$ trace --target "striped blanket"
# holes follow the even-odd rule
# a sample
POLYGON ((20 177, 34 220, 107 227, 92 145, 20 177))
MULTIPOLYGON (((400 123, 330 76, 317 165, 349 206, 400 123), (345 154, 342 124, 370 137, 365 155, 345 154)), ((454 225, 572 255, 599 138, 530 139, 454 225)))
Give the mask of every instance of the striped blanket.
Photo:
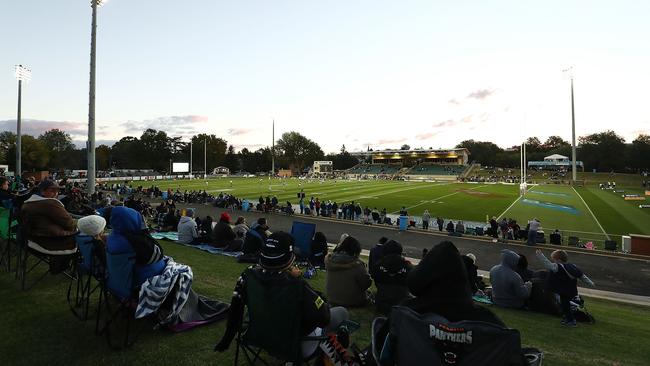
POLYGON ((165 300, 169 296, 173 296, 170 309, 168 309, 160 319, 160 324, 163 325, 174 323, 179 314, 186 302, 190 291, 193 279, 193 274, 191 268, 186 265, 176 263, 171 257, 167 257, 167 264, 164 270, 160 275, 154 276, 145 281, 141 287, 139 294, 138 304, 135 315, 136 318, 141 318, 157 312, 165 300))

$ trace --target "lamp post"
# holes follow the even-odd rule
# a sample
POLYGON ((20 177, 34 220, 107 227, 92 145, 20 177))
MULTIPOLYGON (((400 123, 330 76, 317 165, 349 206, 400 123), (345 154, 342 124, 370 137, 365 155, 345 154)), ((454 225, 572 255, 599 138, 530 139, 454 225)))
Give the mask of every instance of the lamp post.
POLYGON ((15 76, 18 81, 18 91, 17 114, 16 142, 16 158, 15 177, 22 177, 22 164, 21 157, 22 153, 21 144, 21 111, 22 89, 22 81, 28 82, 31 78, 31 70, 23 65, 15 65, 15 76))
POLYGON ((573 71, 573 67, 570 67, 562 71, 569 75, 570 81, 571 87, 570 85, 571 91, 571 106, 572 128, 572 181, 574 185, 577 179, 576 160, 576 148, 575 125, 575 115, 574 102, 574 98, 573 77, 574 79, 573 71))
POLYGON ((92 15, 91 32, 90 68, 89 93, 88 131, 87 158, 87 189, 89 194, 95 193, 95 179, 96 175, 95 162, 95 89, 96 85, 95 81, 96 77, 96 40, 97 18, 97 8, 103 4, 104 0, 91 0, 92 15))

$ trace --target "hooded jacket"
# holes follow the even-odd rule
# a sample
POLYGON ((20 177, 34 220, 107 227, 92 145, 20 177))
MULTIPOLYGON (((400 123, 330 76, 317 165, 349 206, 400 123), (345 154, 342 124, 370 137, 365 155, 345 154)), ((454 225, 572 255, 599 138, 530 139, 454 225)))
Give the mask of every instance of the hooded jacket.
POLYGON ((229 245, 236 237, 236 235, 228 222, 222 221, 220 220, 213 229, 212 233, 211 238, 215 246, 220 247, 225 247, 229 245))
MULTIPOLYGON (((116 254, 132 252, 136 255, 134 249, 127 238, 127 235, 138 233, 147 228, 140 213, 132 209, 122 206, 118 206, 111 209, 110 223, 112 230, 107 239, 107 252, 116 254)), ((166 262, 162 259, 147 265, 135 264, 135 281, 134 285, 139 286, 150 277, 161 274, 165 270, 166 262)))
POLYGON ((507 249, 501 250, 501 264, 494 266, 490 271, 490 281, 492 285, 492 300, 498 306, 514 308, 522 308, 530 295, 530 288, 525 285, 521 277, 516 271, 519 258, 519 254, 507 249))
POLYGON ((77 232, 76 223, 59 200, 55 198, 47 198, 34 194, 24 202, 21 211, 22 217, 28 228, 27 233, 27 238, 44 248, 53 251, 74 249, 76 245, 74 236, 77 232))
POLYGON ((191 243, 194 239, 199 237, 197 230, 197 225, 195 221, 192 217, 185 216, 181 217, 177 228, 178 234, 178 242, 185 244, 191 243))
POLYGON ((327 256, 325 260, 325 265, 327 270, 326 285, 326 295, 331 304, 346 306, 363 306, 367 303, 366 290, 371 286, 372 281, 364 263, 359 258, 343 253, 334 253, 327 256))
POLYGON ((377 290, 375 299, 378 309, 384 313, 388 313, 391 307, 400 303, 404 300, 410 297, 407 281, 408 273, 412 270, 412 265, 400 254, 387 254, 380 259, 371 269, 372 278, 374 279, 377 290))

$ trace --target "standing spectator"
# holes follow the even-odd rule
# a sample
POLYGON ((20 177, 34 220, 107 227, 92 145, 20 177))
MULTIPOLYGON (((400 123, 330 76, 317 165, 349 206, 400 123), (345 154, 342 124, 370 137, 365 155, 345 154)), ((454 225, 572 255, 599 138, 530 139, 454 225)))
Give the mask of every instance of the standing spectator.
POLYGON ((506 240, 507 239, 507 235, 509 230, 509 226, 506 218, 504 217, 499 225, 499 228, 501 232, 501 236, 503 240, 506 240))
POLYGON ((441 217, 437 217, 436 222, 438 226, 439 231, 441 232, 443 231, 444 221, 441 217))
POLYGON ((454 224, 452 220, 450 220, 447 225, 446 228, 447 232, 450 234, 454 233, 455 229, 454 224))
POLYGON ((465 230, 465 227, 462 221, 460 220, 458 220, 455 229, 456 233, 463 234, 464 234, 465 230))
POLYGON ((405 206, 402 206, 401 210, 399 211, 399 215, 402 216, 408 216, 408 212, 405 206))
POLYGON ((489 221, 490 229, 489 228, 490 232, 489 235, 496 239, 498 238, 498 221, 497 223, 496 217, 493 216, 489 221))
POLYGON ((578 295, 577 288, 577 278, 591 286, 596 286, 576 265, 568 262, 568 256, 566 252, 562 250, 557 250, 551 253, 551 257, 552 261, 550 261, 543 255, 542 251, 538 249, 536 255, 538 259, 550 273, 548 282, 550 289, 560 297, 560 304, 563 315, 561 324, 566 326, 575 327, 576 321, 571 310, 570 302, 574 297, 578 295))
POLYGON ((365 265, 359 258, 361 247, 358 240, 350 236, 344 239, 342 243, 335 248, 333 253, 327 256, 325 262, 327 271, 326 284, 326 293, 327 297, 331 303, 344 306, 363 306, 367 304, 368 300, 367 290, 371 286, 372 282, 365 265))
POLYGON ((532 284, 530 281, 524 282, 520 275, 516 272, 519 261, 519 255, 511 250, 505 249, 501 251, 501 264, 494 266, 490 271, 490 279, 492 286, 492 299, 495 305, 503 307, 514 308, 523 308, 531 292, 532 284))
POLYGON ((540 221, 536 218, 534 218, 534 219, 528 222, 528 234, 527 245, 536 245, 536 240, 538 231, 541 229, 541 225, 540 221))
POLYGON ((431 218, 431 216, 427 208, 425 210, 422 216, 422 227, 424 230, 428 230, 429 226, 429 222, 431 218))

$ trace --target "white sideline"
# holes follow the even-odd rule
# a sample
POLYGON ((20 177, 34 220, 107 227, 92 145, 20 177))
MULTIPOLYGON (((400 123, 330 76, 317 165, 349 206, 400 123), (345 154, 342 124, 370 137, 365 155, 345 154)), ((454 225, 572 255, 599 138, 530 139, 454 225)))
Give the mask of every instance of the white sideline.
POLYGON ((607 240, 611 240, 610 236, 606 233, 604 229, 590 208, 581 196, 575 189, 575 187, 571 186, 574 191, 578 196, 589 212, 601 230, 604 235, 606 236, 607 240))

